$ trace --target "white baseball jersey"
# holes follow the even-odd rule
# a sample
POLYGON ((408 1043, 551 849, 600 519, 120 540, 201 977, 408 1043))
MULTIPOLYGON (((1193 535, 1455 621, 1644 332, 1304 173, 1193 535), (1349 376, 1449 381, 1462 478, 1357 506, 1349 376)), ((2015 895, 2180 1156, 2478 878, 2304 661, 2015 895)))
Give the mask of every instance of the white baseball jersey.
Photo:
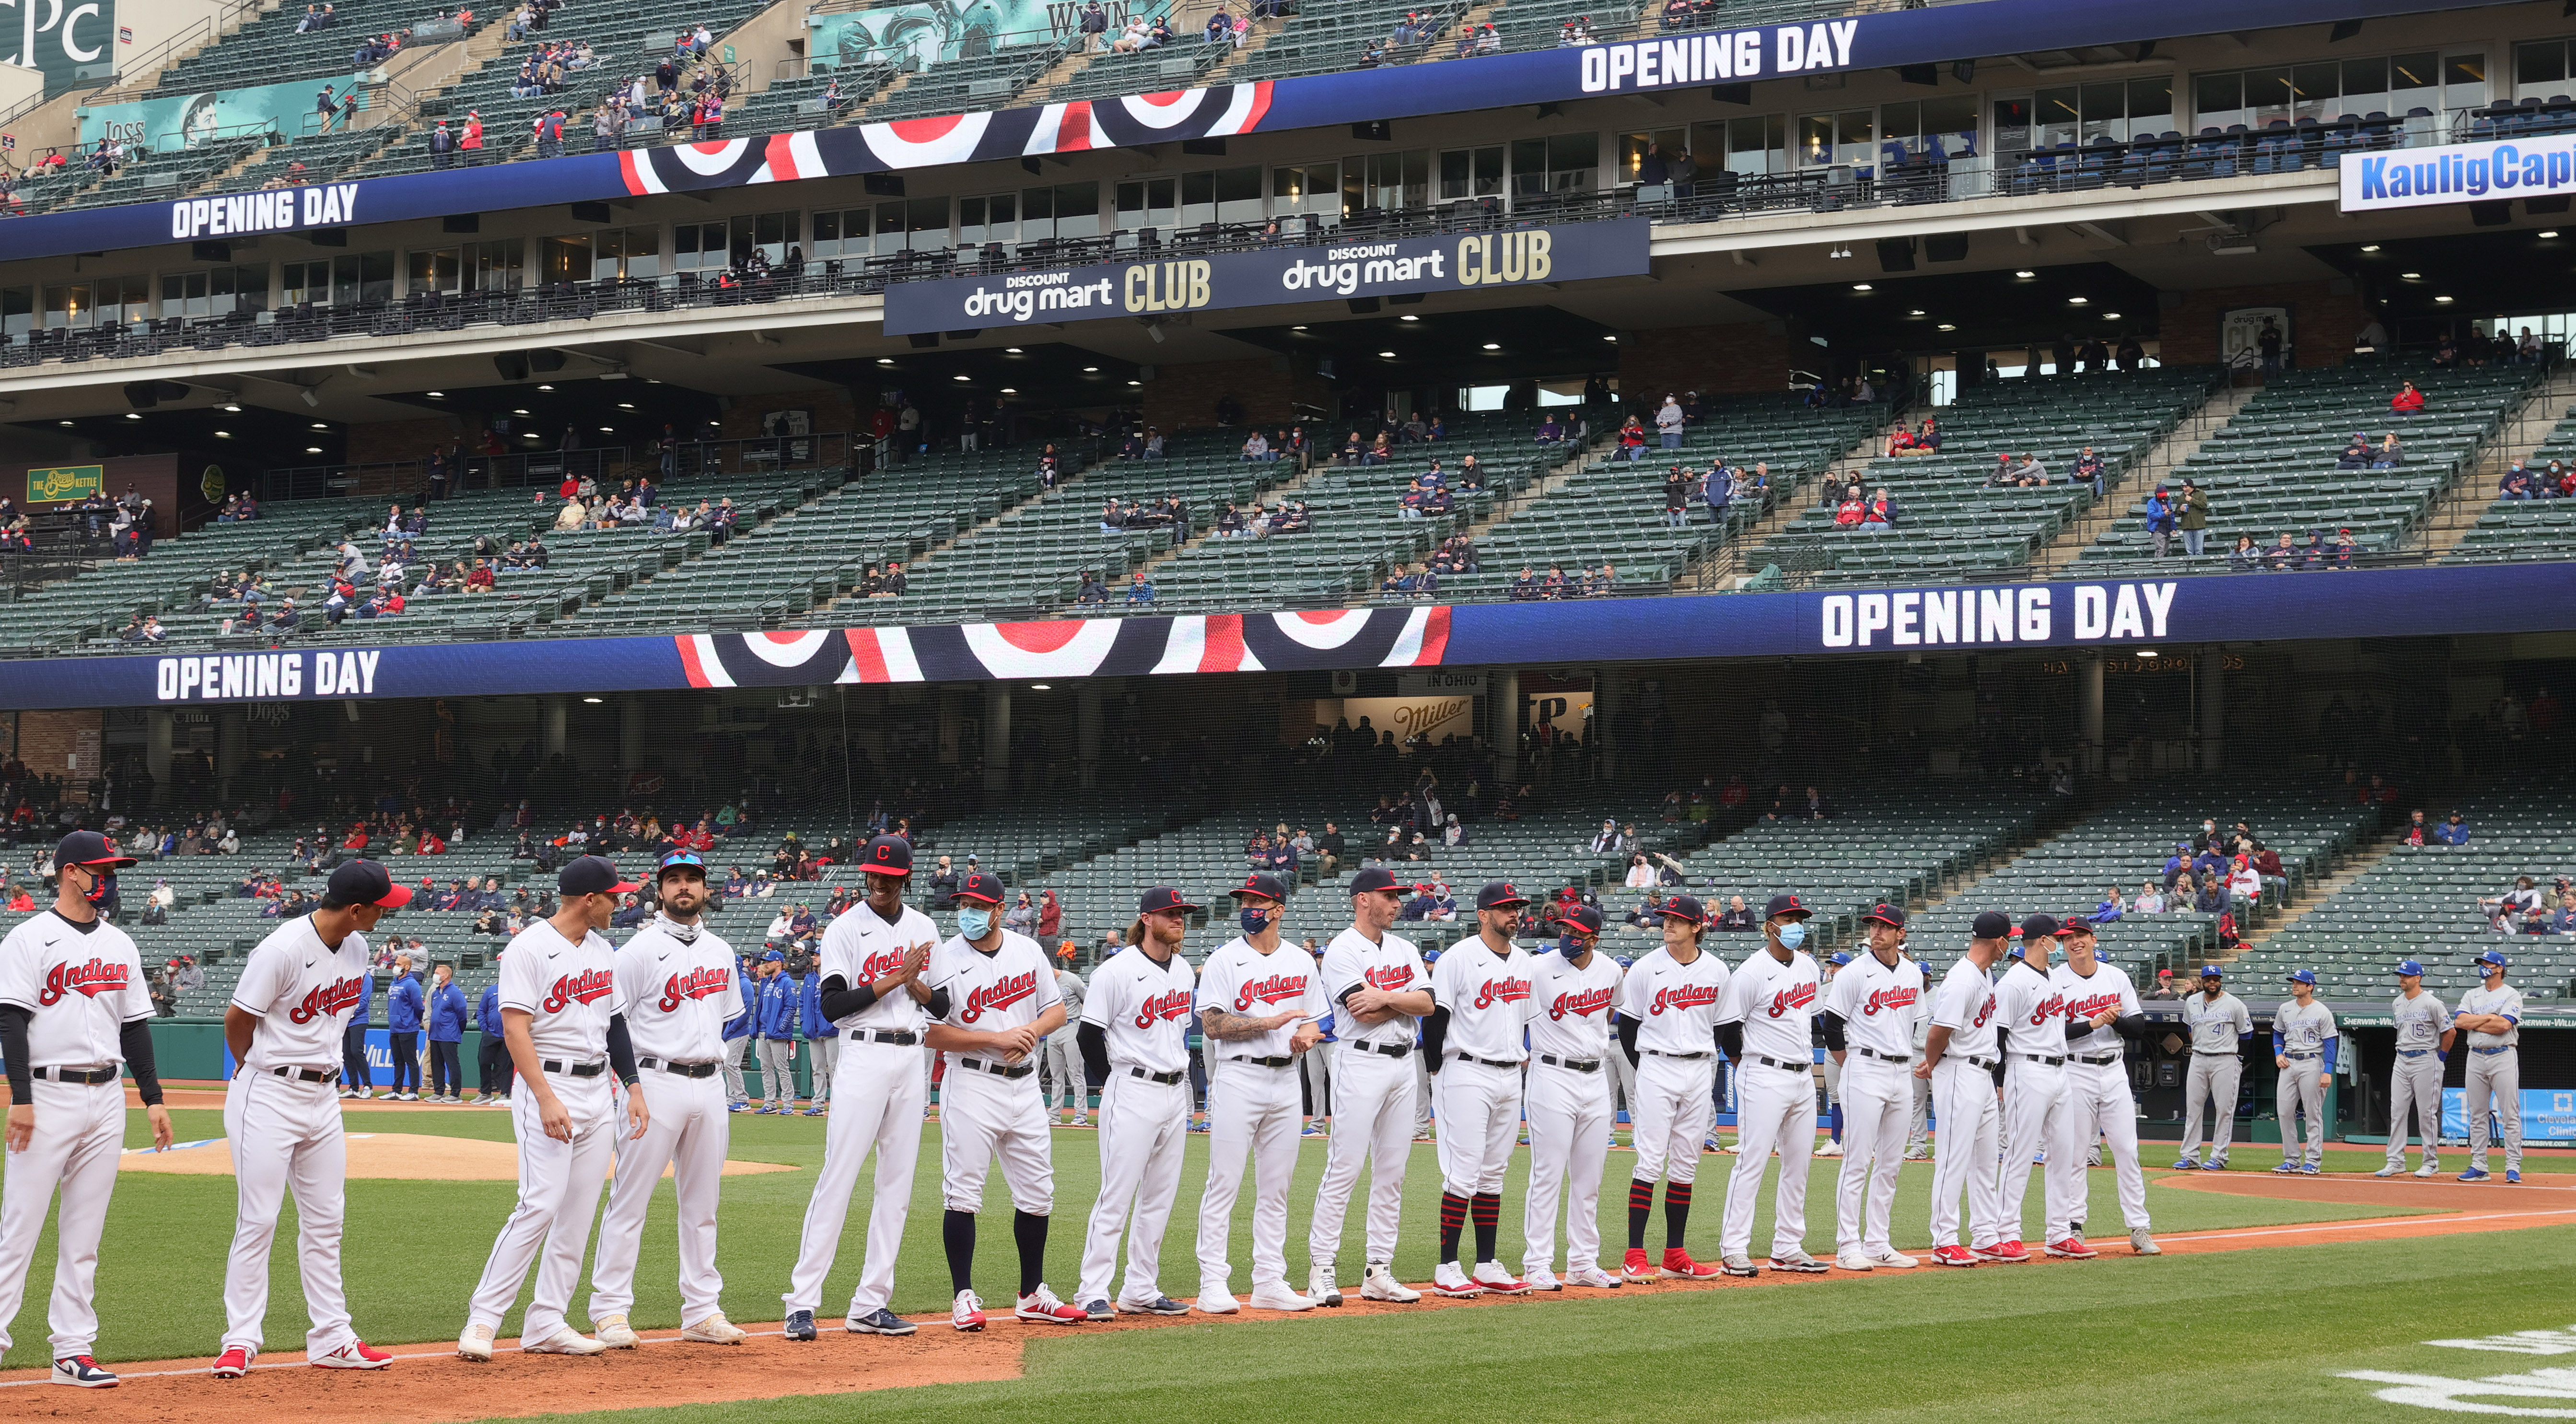
POLYGON ((1779 960, 1767 948, 1757 950, 1735 969, 1717 1021, 1743 1024, 1744 1053, 1800 1063, 1813 1061, 1812 1016, 1820 991, 1820 972, 1812 956, 1793 950, 1787 963, 1779 960))
POLYGON ((2339 1035, 2331 1010, 2315 1000, 2303 1007, 2294 999, 2283 1002, 2275 1011, 2273 1028, 2282 1042, 2282 1054, 2321 1055, 2324 1042, 2339 1035))
POLYGON ((727 941, 702 927, 686 938, 679 927, 657 914, 615 953, 617 1000, 624 1004, 632 1047, 637 1056, 678 1063, 713 1063, 726 1057, 723 1026, 743 1013, 744 1001, 734 954, 727 941))
POLYGON ((2007 969, 1995 989, 1998 1024, 2008 1039, 2004 1046, 2011 1053, 2061 1057, 2066 1054, 2064 995, 2049 975, 2018 959, 2007 969))
POLYGON ((130 936, 100 918, 83 927, 49 908, 17 924, 0 943, 0 1001, 30 1011, 28 1054, 30 1068, 105 1066, 123 1062, 119 1032, 123 1023, 153 1018, 154 1011, 137 949, 130 936))
POLYGON ((2464 992, 2457 1005, 2457 1015, 2503 1015, 2515 1021, 2515 1026, 2503 1035, 2475 1032, 2468 1033, 2468 1047, 2485 1048, 2518 1045, 2518 1021, 2524 1014, 2523 997, 2517 988, 2507 984, 2493 990, 2480 986, 2464 992))
POLYGON ((1585 1062, 1603 1060, 1611 1050, 1610 1012, 1617 998, 1622 972, 1614 959, 1595 948, 1585 968, 1576 968, 1560 953, 1531 955, 1531 1013, 1528 1030, 1532 1052, 1585 1062))
POLYGON ((1874 953, 1864 953, 1840 970, 1824 991, 1824 1009, 1842 1020, 1847 1047, 1888 1057, 1909 1058, 1914 1050, 1915 1024, 1923 1009, 1924 977, 1919 964, 1900 955, 1893 969, 1881 963, 1874 953))
POLYGON ((1991 1059, 1996 1055, 1997 1031, 1995 1022, 1996 996, 1989 972, 1964 953, 1944 976, 1934 1003, 1929 1022, 1952 1031, 1945 1053, 1991 1059))
POLYGON ((1187 1070, 1189 1063, 1187 1038, 1197 976, 1187 959, 1176 952, 1159 964, 1140 947, 1129 947, 1096 969, 1083 1002, 1081 1021, 1103 1028, 1109 1060, 1114 1067, 1136 1066, 1158 1074, 1187 1070))
MULTIPOLYGON (((1257 1019, 1293 1010, 1304 1019, 1319 1019, 1329 1012, 1313 957, 1285 945, 1265 956, 1240 935, 1208 957, 1198 976, 1194 1012, 1216 1009, 1257 1019)), ((1227 1041, 1226 1056, 1286 1057, 1296 1023, 1249 1038, 1227 1041)), ((1100 974, 1095 972, 1093 992, 1098 994, 1100 974)))
MULTIPOLYGON (((851 990, 885 977, 901 967, 911 946, 926 943, 938 944, 942 938, 932 920, 919 910, 906 906, 893 924, 883 921, 864 900, 833 920, 822 935, 819 956, 821 978, 841 977, 851 990)), ((907 990, 879 999, 863 1011, 833 1021, 837 1028, 896 1032, 921 1030, 928 1021, 927 1009, 907 990)))
POLYGON ((335 951, 320 938, 309 915, 299 916, 273 930, 250 953, 230 1003, 262 1021, 245 1066, 257 1070, 286 1067, 329 1070, 342 1063, 344 1027, 363 1002, 368 986, 369 948, 364 935, 352 930, 335 951))
POLYGON ((2395 1048, 2406 1051, 2439 1049, 2441 1034, 2451 1027, 2452 1018, 2436 995, 2427 990, 2411 998, 2401 993, 2392 1000, 2392 1012, 2395 1028, 2395 1048))
POLYGON ((618 996, 614 944, 595 931, 587 931, 581 944, 569 942, 548 920, 539 920, 520 931, 503 954, 499 983, 499 1006, 529 1012, 531 1040, 540 1055, 570 1063, 591 1063, 605 1059, 609 1019, 626 1008, 618 996))
MULTIPOLYGON (((2079 974, 2063 962, 2052 968, 2049 977, 2064 1000, 2063 1012, 2066 1022, 2091 1019, 2108 1010, 2123 1018, 2144 1012, 2132 982, 2123 969, 2098 959, 2091 976, 2079 974)), ((2106 1027, 2068 1040, 2069 1052, 2093 1057, 2122 1052, 2117 1036, 2106 1027)))
MULTIPOLYGON (((2195 1053, 2236 1055, 2240 1050, 2242 1037, 2252 1031, 2251 1011, 2233 995, 2222 991, 2215 1001, 2200 993, 2191 994, 2182 1004, 2183 1019, 2195 1053)), ((2447 1017, 2441 1019, 2441 1026, 2447 1026, 2447 1017)), ((2440 1008, 2437 1002, 2433 1007, 2437 1015, 2440 1008)))
MULTIPOLYGON (((1429 976, 1413 943, 1391 932, 1374 944, 1354 928, 1346 928, 1331 941, 1323 960, 1322 983, 1327 1001, 1337 1012, 1343 1008, 1345 995, 1364 985, 1390 994, 1430 988, 1429 976)), ((1411 1046, 1416 1041, 1417 1019, 1400 1014, 1384 1022, 1364 1026, 1344 1014, 1340 1040, 1349 1043, 1411 1046)))
POLYGON ((1660 947, 1632 963, 1621 989, 1618 1012, 1639 1024, 1636 1046, 1640 1053, 1693 1054, 1714 1051, 1714 1028, 1732 976, 1718 956, 1703 948, 1687 966, 1675 961, 1666 947, 1660 947))
POLYGON ((1059 984, 1043 950, 1033 939, 1005 929, 994 951, 987 955, 961 936, 951 936, 934 951, 927 975, 934 991, 945 988, 949 1001, 945 1024, 977 1032, 998 1033, 1034 1023, 1046 1010, 1062 1002, 1059 984))
POLYGON ((1435 1005, 1449 1010, 1443 1046, 1444 1054, 1464 1055, 1491 1062, 1526 1062, 1525 1027, 1533 1011, 1533 957, 1515 942, 1499 956, 1478 935, 1458 942, 1441 955, 1431 974, 1435 1005))

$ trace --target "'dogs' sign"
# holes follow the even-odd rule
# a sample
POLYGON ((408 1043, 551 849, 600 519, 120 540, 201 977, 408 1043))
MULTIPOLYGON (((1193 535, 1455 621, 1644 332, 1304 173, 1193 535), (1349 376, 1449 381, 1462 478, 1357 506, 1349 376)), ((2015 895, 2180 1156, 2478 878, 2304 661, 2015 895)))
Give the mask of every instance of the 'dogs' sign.
POLYGON ((1320 244, 1182 258, 1162 258, 891 285, 885 295, 885 330, 890 334, 972 329, 1258 306, 1314 300, 1411 294, 1646 274, 1648 270, 1648 223, 1640 218, 1614 221, 1399 239, 1320 244))

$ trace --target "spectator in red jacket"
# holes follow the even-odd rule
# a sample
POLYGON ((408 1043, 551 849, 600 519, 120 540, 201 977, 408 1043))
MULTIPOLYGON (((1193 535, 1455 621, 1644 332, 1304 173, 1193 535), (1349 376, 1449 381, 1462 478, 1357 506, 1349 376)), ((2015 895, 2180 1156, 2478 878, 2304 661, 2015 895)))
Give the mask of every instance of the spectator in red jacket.
POLYGON ((2425 397, 2415 383, 2410 380, 2403 383, 2403 389, 2391 401, 2391 409, 2398 413, 2414 413, 2423 411, 2426 406, 2425 397))

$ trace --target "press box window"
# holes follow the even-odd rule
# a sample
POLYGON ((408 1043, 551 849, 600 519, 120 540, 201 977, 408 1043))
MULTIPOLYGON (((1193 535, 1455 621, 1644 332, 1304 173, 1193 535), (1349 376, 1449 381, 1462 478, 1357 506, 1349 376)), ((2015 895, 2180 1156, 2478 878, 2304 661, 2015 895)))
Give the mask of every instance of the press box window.
POLYGON ((1511 146, 1512 179, 1515 196, 1532 196, 1553 192, 1594 191, 1598 188, 1599 135, 1593 131, 1514 141, 1511 146))
POLYGON ((1166 231, 1179 222, 1179 179, 1174 176, 1118 181, 1114 188, 1116 229, 1131 231, 1149 227, 1166 231))
POLYGON ((1439 201, 1448 202, 1501 196, 1504 192, 1505 150, 1500 144, 1486 147, 1442 151, 1439 156, 1439 201))
POLYGON ((819 210, 811 214, 813 237, 812 252, 817 260, 859 260, 869 255, 872 210, 867 207, 843 210, 819 210))
POLYGON ((236 312, 256 312, 266 308, 268 293, 268 268, 263 264, 222 267, 195 272, 164 275, 161 279, 160 317, 192 320, 230 315, 236 312))

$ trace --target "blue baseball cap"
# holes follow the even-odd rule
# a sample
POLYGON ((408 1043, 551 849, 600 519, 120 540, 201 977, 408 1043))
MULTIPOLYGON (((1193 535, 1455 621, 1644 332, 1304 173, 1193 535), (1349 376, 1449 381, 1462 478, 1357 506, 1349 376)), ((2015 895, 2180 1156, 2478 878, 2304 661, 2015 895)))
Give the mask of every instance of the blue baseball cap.
POLYGON ((2291 972, 2288 976, 2288 981, 2313 986, 2317 983, 2317 977, 2312 969, 2301 968, 2291 972))
POLYGON ((1631 956, 1616 956, 1616 961, 1621 968, 1625 969, 1633 967, 1633 960, 1631 956))
POLYGON ((2423 966, 2416 960, 2409 958, 2400 961, 2395 968, 2395 974, 2401 977, 2420 977, 2424 972, 2423 966))
POLYGON ((2499 951, 2489 949, 2478 956, 2474 962, 2481 964, 2490 964, 2500 970, 2510 967, 2507 958, 2499 951))
POLYGON ((1852 955, 1848 952, 1837 951, 1831 958, 1831 962, 1837 967, 1847 967, 1852 961, 1852 955))
POLYGON ((2199 973, 2199 977, 2205 979, 2223 979, 2224 975, 2220 966, 2214 963, 2205 963, 2199 973))
POLYGON ((764 952, 761 958, 763 962, 778 961, 784 961, 783 951, 772 949, 764 952))

